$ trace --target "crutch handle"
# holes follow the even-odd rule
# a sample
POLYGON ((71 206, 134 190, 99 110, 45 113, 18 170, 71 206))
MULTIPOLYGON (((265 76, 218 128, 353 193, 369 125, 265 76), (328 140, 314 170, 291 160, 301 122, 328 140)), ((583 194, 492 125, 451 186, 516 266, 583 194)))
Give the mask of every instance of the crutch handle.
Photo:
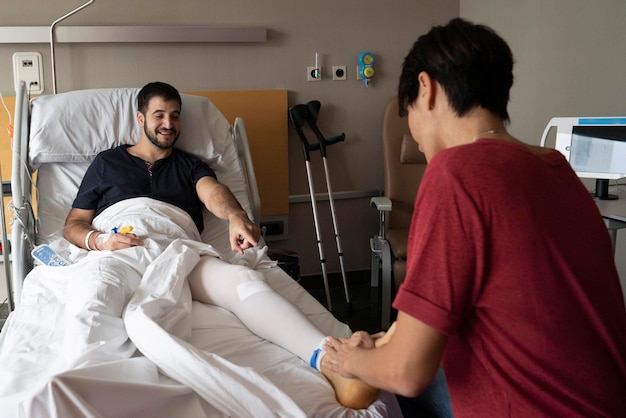
POLYGON ((307 112, 303 112, 306 120, 313 133, 314 133, 318 141, 322 157, 327 157, 325 147, 345 140, 345 134, 343 133, 330 138, 326 138, 319 129, 317 125, 317 121, 321 105, 319 101, 315 100, 307 103, 306 106, 307 112))
POLYGON ((302 139, 303 150, 304 156, 306 161, 310 161, 310 152, 319 150, 321 148, 320 147, 319 143, 317 143, 311 144, 306 141, 306 139, 302 139))
POLYGON ((326 139, 317 126, 316 121, 320 106, 319 101, 312 101, 306 104, 299 104, 289 108, 289 116, 302 143, 305 161, 310 161, 310 152, 320 150, 323 157, 326 157, 326 147, 345 140, 345 133, 326 139), (318 141, 317 143, 309 143, 303 130, 304 124, 308 124, 315 135, 318 141))
POLYGON ((345 133, 342 133, 342 134, 331 137, 331 138, 326 139, 325 138, 323 142, 325 146, 332 145, 334 144, 345 140, 345 133))
POLYGON ((312 128, 318 139, 319 148, 323 157, 326 158, 327 156, 326 151, 326 147, 345 140, 345 135, 344 133, 332 137, 327 139, 323 136, 315 124, 312 128))

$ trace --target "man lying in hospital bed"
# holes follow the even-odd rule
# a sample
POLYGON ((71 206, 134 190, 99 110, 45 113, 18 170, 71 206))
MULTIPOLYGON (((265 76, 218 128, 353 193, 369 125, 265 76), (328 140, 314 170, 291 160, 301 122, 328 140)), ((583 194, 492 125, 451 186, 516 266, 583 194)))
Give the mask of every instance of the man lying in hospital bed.
MULTIPOLYGON (((67 301, 69 313, 65 333, 72 336, 63 343, 64 359, 48 359, 62 364, 61 370, 86 367, 104 360, 125 359, 132 356, 136 348, 168 374, 198 391, 195 380, 215 379, 219 385, 228 385, 226 376, 204 376, 201 370, 187 370, 188 374, 177 373, 169 361, 159 361, 168 355, 169 340, 180 337, 181 310, 189 310, 180 294, 190 291, 179 279, 174 289, 164 289, 165 278, 173 275, 187 277, 192 297, 203 302, 224 307, 234 313, 254 333, 290 351, 319 371, 330 381, 341 404, 355 409, 368 407, 378 391, 354 379, 347 379, 328 373, 324 366, 324 353, 319 349, 325 337, 300 310, 276 293, 266 284, 263 273, 264 249, 257 248, 259 232, 229 190, 216 181, 214 172, 200 160, 173 147, 179 133, 180 97, 174 87, 161 83, 150 83, 140 92, 137 120, 143 130, 137 145, 118 147, 99 154, 86 173, 66 222, 65 237, 76 246, 90 251, 82 260, 45 279, 51 283, 80 273, 68 283, 79 297, 67 301), (238 254, 226 262, 215 248, 199 241, 203 226, 202 205, 219 217, 228 220, 231 249, 238 254), (145 340, 158 339, 161 346, 157 350, 145 340), (113 233, 122 227, 133 228, 129 233, 113 233), (181 309, 167 309, 167 302, 181 309), (163 339, 164 331, 172 335, 163 339)), ((188 347, 190 356, 211 356, 188 347)), ((257 391, 263 391, 263 383, 251 379, 257 391)), ((264 405, 270 411, 279 412, 279 405, 264 405)), ((33 298, 48 297, 37 293, 33 298)))
MULTIPOLYGON (((214 172, 198 158, 173 148, 179 134, 182 101, 176 89, 165 83, 155 82, 147 85, 139 92, 137 119, 143 130, 139 143, 132 146, 124 145, 98 155, 86 173, 66 222, 64 235, 67 240, 77 246, 83 245, 87 250, 125 250, 147 253, 145 259, 150 261, 166 248, 172 238, 159 227, 154 230, 140 228, 134 233, 104 233, 124 226, 117 222, 120 213, 129 223, 128 206, 145 204, 148 208, 162 206, 162 202, 184 209, 192 219, 199 232, 203 230, 202 205, 219 218, 228 220, 231 249, 243 255, 246 249, 259 246, 260 230, 249 218, 227 187, 218 183, 214 172), (146 196, 158 201, 145 200, 146 196), (133 197, 141 197, 139 203, 133 197)), ((347 379, 326 371, 322 346, 325 336, 294 306, 272 290, 265 281, 262 273, 241 265, 233 265, 219 258, 219 254, 209 249, 198 248, 200 259, 189 273, 188 279, 193 299, 226 308, 235 314, 254 333, 287 349, 297 355, 326 376, 335 389, 338 400, 344 405, 356 409, 366 408, 375 398, 376 390, 355 379, 347 379)), ((181 212, 171 219, 173 225, 185 225, 183 238, 200 240, 199 235, 181 212)), ((96 265, 100 258, 93 258, 96 265)))

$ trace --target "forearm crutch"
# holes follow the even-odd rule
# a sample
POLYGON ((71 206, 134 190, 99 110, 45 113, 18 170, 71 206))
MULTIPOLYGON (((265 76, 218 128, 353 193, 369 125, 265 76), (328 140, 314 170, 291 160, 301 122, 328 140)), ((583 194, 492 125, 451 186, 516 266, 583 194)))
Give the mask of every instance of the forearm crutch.
POLYGON ((351 303, 344 264, 341 237, 339 231, 330 178, 330 174, 327 161, 327 157, 326 146, 345 140, 345 133, 326 139, 317 126, 317 120, 321 105, 319 101, 310 101, 307 104, 309 118, 308 123, 317 138, 324 166, 326 183, 335 238, 340 264, 346 300, 349 306, 351 303))
POLYGON ((310 193, 320 260, 326 293, 328 309, 332 310, 327 276, 326 272, 323 245, 320 232, 314 188, 310 165, 310 152, 320 150, 323 161, 332 219, 342 276, 346 299, 350 308, 351 304, 343 259, 343 254, 340 236, 338 229, 327 160, 326 146, 345 140, 345 135, 343 134, 326 139, 319 130, 316 123, 319 112, 320 105, 319 101, 313 101, 306 104, 296 105, 289 109, 290 117, 298 134, 302 142, 309 189, 310 193), (306 122, 318 139, 318 143, 313 144, 309 143, 302 128, 306 122))

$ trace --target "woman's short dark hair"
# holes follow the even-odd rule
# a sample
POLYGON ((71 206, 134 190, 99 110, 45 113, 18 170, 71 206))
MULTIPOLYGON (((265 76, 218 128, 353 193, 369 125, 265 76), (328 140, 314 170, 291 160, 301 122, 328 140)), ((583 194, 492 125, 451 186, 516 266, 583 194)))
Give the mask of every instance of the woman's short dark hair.
POLYGON ((161 82, 152 82, 147 84, 139 91, 137 99, 138 109, 141 113, 145 115, 150 101, 153 97, 161 97, 166 101, 177 100, 181 108, 182 106, 182 99, 177 89, 167 83, 161 82))
POLYGON ((418 75, 423 71, 440 84, 444 90, 451 106, 460 117, 476 106, 483 107, 500 116, 506 122, 510 121, 507 109, 510 89, 513 83, 513 58, 511 50, 505 41, 490 28, 472 23, 460 18, 455 18, 444 26, 435 26, 426 34, 419 37, 404 60, 398 88, 399 107, 401 116, 407 115, 407 108, 417 99, 419 90, 418 75))

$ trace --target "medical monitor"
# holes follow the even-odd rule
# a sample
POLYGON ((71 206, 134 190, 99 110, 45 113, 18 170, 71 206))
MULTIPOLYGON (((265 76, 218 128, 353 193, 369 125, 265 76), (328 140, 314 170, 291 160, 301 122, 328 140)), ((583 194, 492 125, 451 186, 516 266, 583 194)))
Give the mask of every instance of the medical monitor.
POLYGON ((544 131, 541 144, 544 147, 547 134, 550 128, 557 127, 555 147, 566 157, 573 169, 580 178, 596 178, 596 187, 592 197, 599 200, 617 199, 617 196, 608 193, 609 180, 614 180, 626 177, 626 117, 596 118, 553 118, 544 131))

